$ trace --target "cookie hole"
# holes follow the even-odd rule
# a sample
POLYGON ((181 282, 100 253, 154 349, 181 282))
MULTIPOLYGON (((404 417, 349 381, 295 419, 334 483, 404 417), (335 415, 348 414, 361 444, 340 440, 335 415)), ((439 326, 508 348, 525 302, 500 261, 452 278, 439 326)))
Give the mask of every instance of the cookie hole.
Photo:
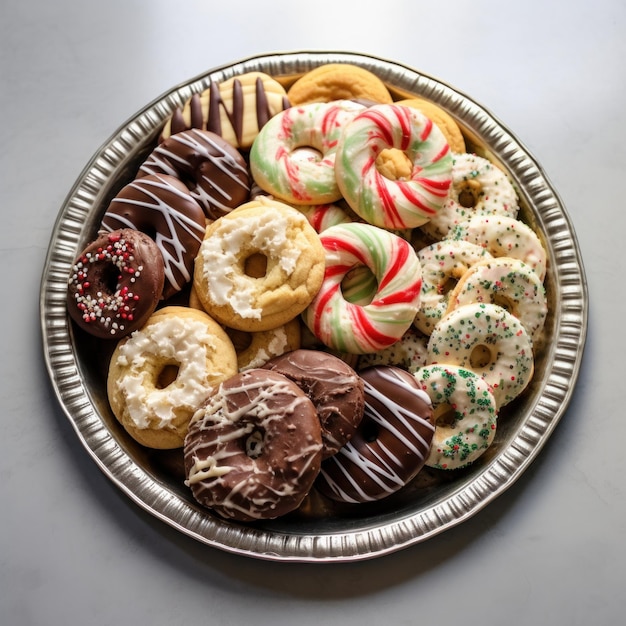
POLYGON ((258 458, 263 454, 264 446, 264 432, 258 428, 252 432, 246 439, 245 445, 246 455, 250 458, 254 459, 258 458))
POLYGON ((142 224, 141 232, 147 236, 154 241, 156 241, 157 237, 157 229, 149 225, 145 226, 145 228, 142 224))
POLYGON ((441 403, 434 408, 434 419, 437 427, 444 428, 453 428, 456 421, 456 416, 455 411, 451 405, 447 403, 441 403))
POLYGON ((365 266, 356 266, 349 271, 345 276, 341 284, 341 288, 344 299, 349 303, 361 306, 365 306, 371 303, 378 289, 378 281, 370 269, 365 266))
POLYGON ((503 308, 513 315, 517 312, 515 310, 516 308, 514 304, 510 299, 505 296, 497 293, 492 296, 492 303, 502 307, 503 308))
POLYGON ((371 443, 377 440, 379 436, 379 426, 373 420, 369 419, 363 421, 360 426, 361 435, 364 441, 368 443, 371 443))
POLYGON ((227 333, 232 342, 236 352, 240 353, 248 349, 252 343, 252 334, 241 330, 227 328, 227 333))
POLYGON ((437 285, 437 291, 439 295, 446 295, 453 291, 458 283, 458 280, 452 277, 446 277, 443 282, 437 285))
POLYGON ((481 192, 481 186, 479 182, 475 180, 469 180, 464 182, 458 192, 458 201, 460 205, 466 208, 473 208, 477 205, 481 192))
POLYGON ((490 364, 492 360, 491 351, 488 346, 481 344, 474 347, 470 355, 469 363, 472 368, 478 369, 482 369, 486 367, 490 364))
POLYGON ((112 264, 107 264, 103 269, 100 280, 101 282, 101 287, 102 291, 110 295, 115 293, 119 287, 120 273, 118 267, 112 264))
POLYGON ((301 146, 296 148, 291 152, 290 156, 291 160, 296 162, 300 161, 301 162, 305 161, 310 162, 320 162, 323 158, 323 154, 318 150, 313 147, 309 146, 301 146))
POLYGON ((410 179, 413 169, 413 164, 407 155, 399 149, 384 149, 378 156, 375 163, 376 168, 381 175, 388 179, 393 181, 400 180, 406 180, 410 179))
POLYGON ((254 278, 263 278, 267 272, 268 259, 263 253, 254 253, 245 259, 244 264, 244 273, 248 276, 254 278))
POLYGON ((179 364, 167 364, 162 368, 157 377, 155 385, 157 389, 165 389, 177 379, 179 372, 180 368, 179 364))

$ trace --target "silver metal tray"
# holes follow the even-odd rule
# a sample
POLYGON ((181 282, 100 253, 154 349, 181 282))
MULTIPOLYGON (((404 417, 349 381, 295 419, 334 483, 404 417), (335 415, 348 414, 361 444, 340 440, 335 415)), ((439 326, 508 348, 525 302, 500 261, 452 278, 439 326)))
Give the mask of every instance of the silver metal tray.
POLYGON ((577 241, 569 216, 542 169, 516 137, 485 108, 447 84, 397 63, 361 54, 325 52, 291 52, 249 58, 208 72, 164 93, 120 127, 89 161, 61 208, 51 238, 41 283, 40 308, 45 362, 58 400, 82 443, 103 472, 137 504, 157 518, 201 542, 231 552, 270 560, 312 562, 353 561, 381 556, 425 540, 464 521, 502 494, 525 470, 541 450, 567 408, 578 374, 587 329, 587 286, 577 241), (496 439, 491 448, 470 468, 446 473, 423 470, 412 483, 391 497, 374 504, 343 506, 330 504, 314 491, 296 513, 267 523, 241 524, 222 520, 196 504, 184 484, 180 452, 149 451, 134 443, 117 423, 108 406, 105 384, 110 346, 80 333, 69 322, 66 310, 67 279, 73 260, 94 236, 107 203, 133 175, 154 144, 163 123, 174 108, 210 84, 250 71, 262 71, 288 82, 316 66, 331 62, 358 64, 381 77, 397 99, 419 94, 446 109, 460 123, 470 149, 489 157, 507 170, 519 190, 522 206, 521 218, 533 226, 544 242, 550 259, 546 280, 550 314, 546 324, 544 344, 536 356, 535 376, 525 393, 501 412, 496 439))

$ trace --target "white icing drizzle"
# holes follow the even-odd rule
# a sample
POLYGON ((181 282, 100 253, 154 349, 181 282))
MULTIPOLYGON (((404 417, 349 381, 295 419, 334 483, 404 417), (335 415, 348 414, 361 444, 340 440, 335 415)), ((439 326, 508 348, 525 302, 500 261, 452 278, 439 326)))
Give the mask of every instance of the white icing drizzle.
POLYGON ((263 457, 265 445, 257 434, 255 443, 263 448, 261 453, 245 454, 248 442, 256 434, 295 428, 288 416, 299 411, 299 405, 309 399, 295 391, 292 382, 253 378, 234 386, 220 385, 219 389, 193 417, 185 447, 185 456, 192 460, 185 485, 194 487, 196 498, 208 506, 218 508, 221 513, 233 517, 244 515, 253 518, 265 517, 284 497, 297 496, 301 491, 302 477, 307 473, 321 450, 321 442, 313 439, 306 445, 300 446, 285 458, 290 477, 276 476, 276 468, 272 468, 263 457), (277 396, 291 399, 278 407, 270 401, 277 396), (249 399, 238 406, 229 398, 235 395, 249 399), (237 466, 229 465, 229 459, 237 456, 237 466), (239 439, 240 445, 231 445, 239 439), (299 470, 291 475, 295 467, 299 470))
POLYGON ((288 344, 287 335, 284 328, 280 327, 272 331, 272 337, 266 346, 258 349, 247 364, 241 368, 241 371, 261 367, 271 359, 272 357, 281 355, 286 351, 288 344))
MULTIPOLYGON (((321 473, 328 485, 343 501, 353 503, 379 500, 381 495, 372 496, 366 485, 360 484, 352 478, 349 465, 356 465, 366 476, 371 485, 376 485, 383 494, 390 495, 406 484, 406 477, 401 476, 405 462, 394 455, 392 451, 383 444, 380 436, 373 445, 368 445, 366 449, 376 460, 369 459, 350 441, 334 456, 329 458, 322 467, 321 473), (359 496, 354 498, 346 492, 332 475, 338 469, 359 496), (332 472, 328 473, 329 464, 332 464, 332 472)), ((418 461, 417 465, 422 465, 430 449, 430 441, 425 440, 419 431, 425 428, 434 434, 435 427, 430 421, 401 405, 372 386, 368 381, 364 380, 366 395, 365 416, 372 420, 382 429, 389 432, 395 440, 401 441, 403 452, 410 451, 418 461), (368 397, 383 403, 387 410, 393 414, 391 419, 385 417, 373 407, 368 397), (400 431, 400 425, 409 432, 409 437, 400 431)), ((380 369, 379 376, 419 398, 428 405, 432 404, 425 391, 409 385, 395 374, 380 369)))
POLYGON ((294 219, 269 210, 265 213, 252 215, 248 212, 240 217, 235 217, 233 213, 222 219, 218 228, 202 242, 199 253, 211 300, 218 305, 230 305, 235 312, 243 318, 260 319, 263 311, 256 301, 258 279, 253 278, 238 270, 242 258, 246 258, 252 252, 258 251, 266 255, 269 261, 274 260, 287 277, 291 275, 301 254, 301 249, 290 241, 287 233, 294 219))
POLYGON ((193 413, 212 391, 207 382, 208 377, 220 373, 207 370, 207 353, 215 349, 214 339, 202 322, 185 318, 176 318, 168 316, 134 332, 120 348, 116 362, 124 371, 116 383, 116 387, 124 396, 128 414, 136 428, 169 428, 182 410, 193 413), (157 388, 154 369, 146 368, 147 362, 159 362, 179 365, 179 371, 176 380, 163 389, 157 388))
MULTIPOLYGON (((249 189, 248 185, 242 183, 242 176, 245 181, 248 175, 247 170, 206 133, 199 132, 196 128, 168 137, 168 141, 176 141, 194 151, 201 159, 209 162, 235 184, 249 189)), ((185 170, 192 172, 193 167, 191 163, 168 149, 161 143, 151 154, 141 166, 140 171, 146 174, 153 174, 164 173, 180 178, 180 169, 185 170), (172 163, 178 164, 180 168, 173 167, 172 163)), ((208 193, 202 184, 191 190, 191 194, 206 211, 210 211, 215 207, 224 212, 228 212, 232 207, 230 203, 232 197, 227 188, 218 186, 216 180, 203 176, 202 178, 213 193, 208 193)))
MULTIPOLYGON (((201 243, 205 232, 205 227, 161 199, 158 192, 151 192, 149 186, 172 193, 184 200, 188 200, 188 196, 181 190, 163 181, 138 179, 129 184, 135 189, 139 191, 152 200, 152 202, 136 200, 125 198, 114 198, 111 203, 111 207, 117 202, 138 206, 150 211, 159 212, 166 224, 168 232, 155 232, 155 240, 163 257, 166 281, 173 285, 179 291, 192 277, 185 262, 186 249, 177 234, 177 229, 188 232, 194 240, 201 243), (176 277, 177 270, 183 278, 184 283, 180 284, 176 277), (170 245, 173 251, 169 250, 170 245)), ((110 232, 120 227, 140 230, 137 226, 120 214, 107 211, 103 219, 102 229, 110 232), (117 226, 106 225, 107 219, 115 220, 123 226, 117 226)))

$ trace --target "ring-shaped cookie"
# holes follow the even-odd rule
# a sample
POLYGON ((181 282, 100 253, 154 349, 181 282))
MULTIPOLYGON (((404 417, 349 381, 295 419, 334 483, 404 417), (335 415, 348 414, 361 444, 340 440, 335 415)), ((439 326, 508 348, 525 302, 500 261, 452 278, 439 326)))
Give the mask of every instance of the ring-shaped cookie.
POLYGON ((271 118, 260 131, 253 144, 250 154, 250 167, 253 178, 260 187, 278 199, 297 205, 326 204, 340 200, 341 194, 335 176, 335 156, 342 129, 356 114, 364 109, 362 105, 347 100, 328 103, 317 103, 291 107, 271 118))
POLYGON ((164 281, 164 271, 163 262, 157 244, 145 234, 133 229, 122 229, 107 233, 103 233, 85 247, 72 266, 68 282, 67 304, 69 314, 78 326, 92 335, 105 339, 120 339, 143 325, 155 310, 161 298, 164 281))
POLYGON ((353 435, 363 416, 364 404, 364 384, 354 369, 337 356, 319 350, 299 349, 282 355, 269 361, 263 368, 280 373, 294 382, 304 391, 314 404, 321 425, 323 446, 322 457, 327 458, 338 452, 353 435))
POLYGON ((532 341, 521 322, 501 306, 489 303, 475 303, 463 305, 444 316, 431 333, 428 345, 428 364, 450 364, 469 369, 483 377, 492 387, 498 409, 516 398, 526 387, 532 378, 534 367, 532 341))
POLYGON ((271 117, 289 106, 286 91, 279 82, 264 72, 252 71, 228 79, 220 83, 213 81, 202 92, 193 94, 183 105, 175 110, 165 124, 160 136, 161 141, 173 134, 194 128, 206 129, 222 137, 236 148, 249 149, 261 128, 271 117))
POLYGON ((193 128, 170 136, 158 145, 140 166, 137 176, 165 174, 179 178, 190 190, 191 195, 202 207, 207 218, 215 219, 229 212, 249 199, 250 193, 250 177, 245 159, 239 151, 217 134, 205 130, 193 128))
POLYGON ((301 342, 301 331, 299 318, 295 318, 278 327, 267 330, 250 333, 234 329, 226 328, 226 332, 233 342, 236 351, 239 371, 263 367, 269 360, 300 348, 301 342))
POLYGON ((433 405, 435 417, 435 431, 430 450, 425 465, 434 468, 451 470, 466 466, 478 459, 493 442, 496 432, 498 413, 494 396, 488 383, 481 377, 467 369, 452 365, 430 365, 420 368, 415 374, 416 380, 428 395, 433 405))
POLYGON ((453 153, 464 153, 466 150, 465 140, 459 126, 452 116, 441 107, 428 100, 418 97, 396 101, 397 105, 409 106, 420 110, 424 115, 432 120, 440 129, 448 142, 450 149, 453 153))
POLYGON ((488 160, 475 154, 453 154, 452 183, 448 197, 438 213, 422 226, 423 230, 434 239, 444 238, 453 226, 468 219, 474 215, 503 215, 514 219, 518 217, 519 207, 518 197, 515 189, 504 171, 488 160))
POLYGON ((537 234, 525 223, 515 218, 499 215, 474 215, 466 221, 456 224, 449 232, 445 239, 458 240, 464 240, 484 247, 495 257, 505 256, 520 259, 536 271, 542 281, 545 277, 547 266, 547 254, 537 234))
POLYGON ((472 265, 482 260, 492 258, 491 254, 484 248, 476 244, 461 240, 444 240, 421 248, 418 252, 418 256, 422 269, 422 285, 420 299, 420 308, 417 313, 414 321, 415 327, 428 336, 434 327, 447 311, 450 295, 462 277, 472 265))
POLYGON ((145 233, 154 239, 161 253, 165 274, 163 293, 163 299, 167 299, 179 292, 190 281, 193 272, 194 260, 205 232, 206 220, 202 208, 191 195, 185 184, 176 177, 164 174, 139 177, 123 187, 110 203, 102 219, 101 230, 107 232, 122 228, 132 228, 145 233))
POLYGON ((107 382, 107 392, 112 411, 118 420, 135 440, 145 446, 158 449, 171 449, 182 447, 190 420, 197 409, 205 400, 214 386, 237 373, 236 354, 231 342, 221 327, 205 313, 188 307, 169 306, 160 309, 151 316, 143 327, 121 341, 117 346, 111 358, 107 382))
POLYGON ((503 306, 522 323, 535 343, 539 340, 547 314, 547 305, 544 285, 535 271, 521 260, 507 257, 498 257, 494 259, 485 259, 471 266, 459 281, 449 297, 447 312, 472 302, 489 302, 503 306))
POLYGON ((420 226, 436 214, 446 200, 451 182, 452 158, 448 144, 440 129, 418 110, 410 107, 386 104, 366 108, 347 124, 340 140, 335 160, 336 177, 341 193, 352 209, 368 223, 390 229, 402 229, 420 226), (405 179, 393 180, 384 177, 376 168, 376 159, 384 149, 397 149, 405 154, 412 167, 410 176, 405 179))
POLYGON ((267 370, 251 369, 223 381, 193 417, 184 445, 185 480, 197 501, 228 518, 244 521, 272 518, 284 515, 298 507, 306 496, 319 472, 322 448, 321 428, 313 403, 295 383, 278 373, 267 370))
POLYGON ((243 205, 209 225, 197 256, 194 277, 194 288, 204 310, 225 326, 249 332, 255 332, 275 328, 298 316, 309 304, 321 286, 324 275, 324 250, 317 233, 300 212, 280 202, 261 197, 243 205), (267 260, 263 275, 251 275, 245 270, 248 260, 259 255, 267 260))
POLYGON ((428 396, 421 388, 413 375, 399 368, 390 366, 377 366, 366 369, 360 374, 364 382, 365 400, 365 409, 363 417, 353 437, 334 455, 323 461, 321 471, 316 484, 319 490, 331 499, 342 502, 357 503, 376 501, 395 493, 413 479, 422 468, 428 455, 435 429, 432 405, 428 396))
POLYGON ((287 94, 292 106, 318 102, 328 102, 338 100, 357 100, 361 99, 378 103, 392 103, 392 96, 382 80, 370 71, 362 67, 345 63, 328 63, 309 70, 289 87, 287 94))
POLYGON ((304 312, 303 318, 308 327, 317 338, 332 349, 353 354, 361 354, 384 349, 399 339, 410 326, 418 309, 421 284, 421 268, 414 249, 407 241, 387 231, 368 224, 348 223, 330 227, 319 236, 326 253, 326 269, 323 283, 314 299, 304 312), (377 281, 377 289, 370 303, 357 304, 346 300, 342 292, 342 283, 348 273, 355 268, 364 266, 369 269, 377 281))

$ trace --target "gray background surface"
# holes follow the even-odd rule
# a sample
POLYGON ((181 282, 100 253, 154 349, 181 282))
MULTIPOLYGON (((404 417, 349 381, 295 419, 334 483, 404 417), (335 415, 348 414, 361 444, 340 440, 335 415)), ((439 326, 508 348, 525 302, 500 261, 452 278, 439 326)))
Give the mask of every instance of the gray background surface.
POLYGON ((319 0, 315 3, 236 1, 226 3, 120 0, 104 2, 4 0, 0 5, 0 208, 3 226, 0 253, 3 281, 0 440, 0 623, 13 626, 72 624, 322 624, 614 624, 621 623, 626 561, 624 371, 625 334, 622 296, 626 223, 623 185, 626 162, 626 6, 621 0, 526 2, 517 7, 494 0, 435 3, 363 0, 357 5, 319 0), (505 494, 467 522, 416 547, 371 562, 336 565, 277 564, 239 557, 197 544, 139 510, 102 473, 79 444, 48 383, 42 358, 38 306, 39 282, 50 233, 63 200, 90 157, 122 122, 170 87, 211 68, 244 57, 276 50, 353 50, 396 60, 446 81, 483 104, 517 134, 542 165, 564 201, 578 235, 590 289, 588 346, 570 407, 537 461, 505 494))

